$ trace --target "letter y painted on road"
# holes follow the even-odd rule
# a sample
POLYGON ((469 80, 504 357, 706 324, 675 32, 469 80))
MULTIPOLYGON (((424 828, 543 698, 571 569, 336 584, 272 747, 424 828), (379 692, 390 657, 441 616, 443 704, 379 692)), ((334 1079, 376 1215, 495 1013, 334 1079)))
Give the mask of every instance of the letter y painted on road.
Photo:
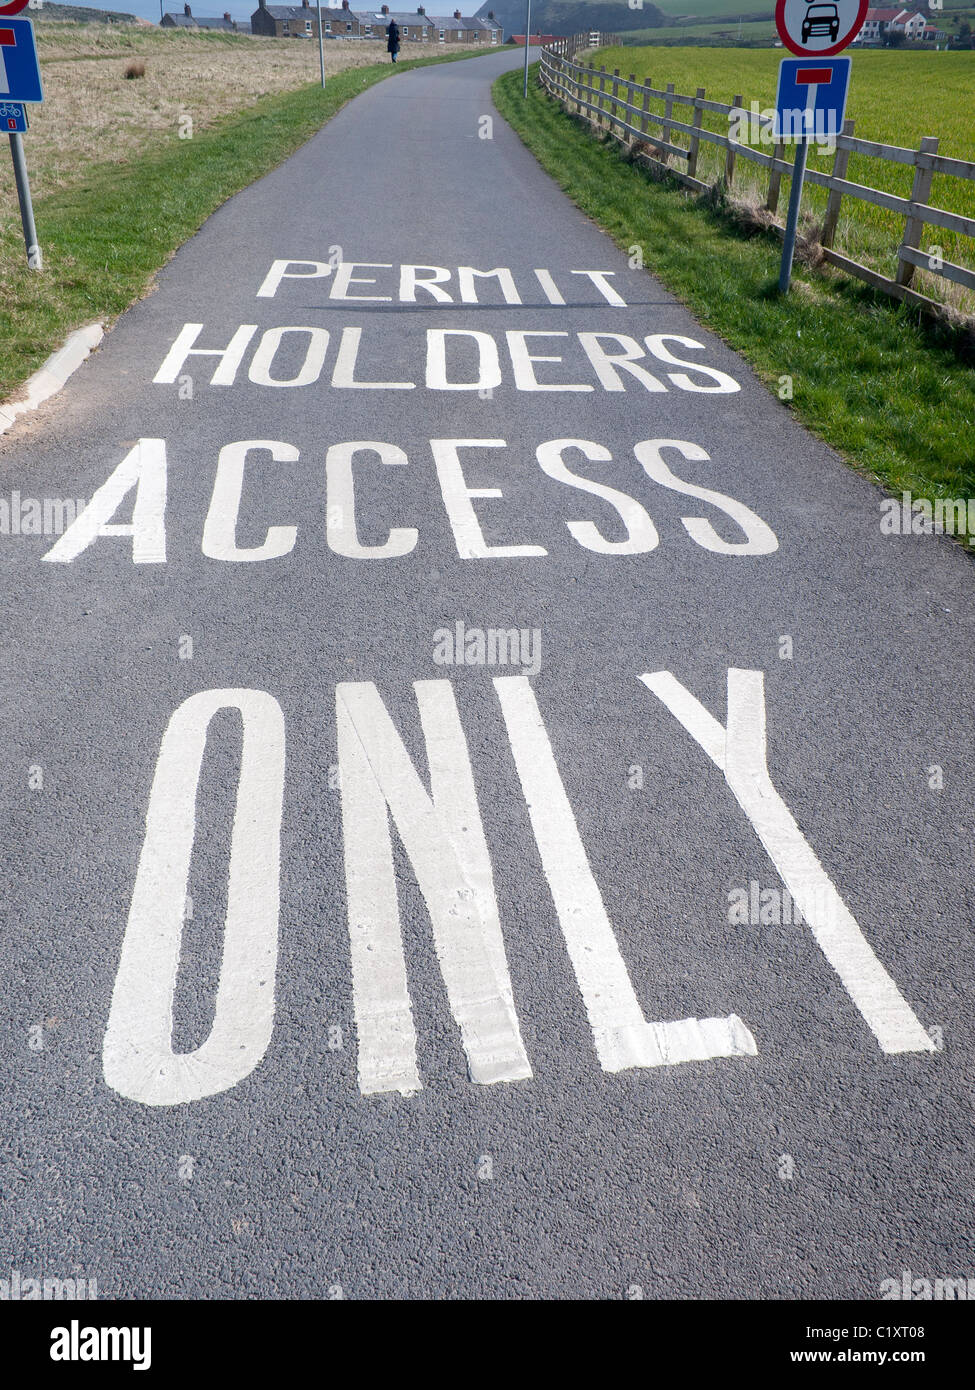
POLYGON ((823 952, 886 1053, 937 1050, 927 1033, 874 953, 771 780, 767 765, 764 683, 762 671, 729 669, 727 680, 727 727, 723 727, 668 670, 638 677, 658 697, 718 767, 755 830, 823 952))

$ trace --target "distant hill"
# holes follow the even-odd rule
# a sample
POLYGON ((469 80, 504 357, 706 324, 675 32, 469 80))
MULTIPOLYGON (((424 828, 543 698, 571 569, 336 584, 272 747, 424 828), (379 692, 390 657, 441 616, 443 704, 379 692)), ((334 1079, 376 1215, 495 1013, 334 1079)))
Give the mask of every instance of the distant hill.
POLYGON ((115 11, 54 3, 50 0, 44 0, 44 4, 35 9, 31 7, 24 11, 20 17, 28 17, 36 23, 46 20, 67 21, 79 23, 123 23, 143 25, 150 22, 130 14, 115 11))
MULTIPOLYGON (((532 0, 531 23, 533 32, 567 35, 592 31, 617 32, 655 28, 674 23, 673 19, 645 0, 642 9, 631 9, 625 0, 605 0, 601 3, 586 3, 582 0, 532 0)), ((475 14, 484 17, 490 9, 504 28, 505 36, 525 31, 525 0, 486 0, 475 14)))

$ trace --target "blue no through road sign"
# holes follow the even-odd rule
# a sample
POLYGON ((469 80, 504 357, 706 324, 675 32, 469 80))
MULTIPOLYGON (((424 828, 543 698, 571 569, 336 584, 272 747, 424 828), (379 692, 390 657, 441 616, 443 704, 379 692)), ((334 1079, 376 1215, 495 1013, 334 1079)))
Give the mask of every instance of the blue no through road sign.
POLYGON ((0 18, 0 104, 6 101, 21 103, 37 103, 43 100, 42 85, 33 29, 31 21, 0 18))
POLYGON ((845 57, 824 59, 812 56, 808 58, 782 60, 780 64, 774 133, 776 140, 791 141, 798 140, 804 135, 820 143, 831 141, 842 129, 848 91, 851 60, 845 57))

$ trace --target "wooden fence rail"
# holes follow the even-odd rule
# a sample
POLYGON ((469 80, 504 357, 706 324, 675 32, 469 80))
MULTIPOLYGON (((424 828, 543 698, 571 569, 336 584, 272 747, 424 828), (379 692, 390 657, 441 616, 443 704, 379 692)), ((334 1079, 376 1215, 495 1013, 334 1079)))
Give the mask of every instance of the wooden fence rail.
MULTIPOLYGON (((975 163, 938 155, 938 137, 924 137, 918 151, 855 138, 853 120, 847 120, 836 138, 832 172, 807 169, 805 182, 827 189, 828 197, 820 238, 823 260, 897 298, 929 307, 941 307, 939 302, 911 287, 918 268, 975 292, 975 269, 951 263, 940 255, 919 250, 925 224, 975 239, 975 218, 929 205, 934 173, 969 181, 975 213, 975 163), (884 208, 906 219, 892 279, 834 249, 842 198, 852 198, 884 208), (902 197, 846 179, 850 153, 913 166, 911 197, 902 197)), ((767 211, 776 213, 782 176, 793 172, 781 141, 768 153, 732 139, 731 134, 708 129, 703 122, 705 112, 750 122, 739 95, 731 105, 708 99, 702 87, 693 96, 677 93, 672 82, 664 89, 638 83, 632 73, 625 79, 616 68, 612 74, 574 61, 575 56, 589 46, 589 35, 560 39, 541 51, 540 84, 570 112, 581 116, 628 147, 636 143, 648 145, 647 163, 658 172, 666 172, 697 192, 733 187, 738 158, 768 169, 767 211), (697 176, 701 143, 718 147, 726 152, 722 172, 713 186, 697 176), (665 103, 663 115, 648 109, 651 100, 665 103), (691 117, 682 120, 674 109, 691 117)), ((772 228, 781 234, 784 228, 775 221, 772 228)))

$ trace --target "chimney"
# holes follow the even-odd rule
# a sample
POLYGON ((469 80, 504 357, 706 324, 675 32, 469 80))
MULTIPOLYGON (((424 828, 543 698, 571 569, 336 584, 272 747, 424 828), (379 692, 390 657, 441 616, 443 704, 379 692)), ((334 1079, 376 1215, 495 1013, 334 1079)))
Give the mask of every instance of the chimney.
POLYGON ((192 17, 190 5, 188 4, 184 4, 184 15, 187 17, 192 17))
POLYGON ((381 13, 385 16, 389 14, 389 8, 387 4, 383 4, 381 7, 381 13))
POLYGON ((302 8, 309 8, 310 0, 302 0, 302 8))
POLYGON ((228 22, 232 22, 232 18, 230 12, 224 12, 223 19, 228 22))
POLYGON ((455 20, 461 20, 462 18, 461 12, 459 10, 455 10, 453 16, 455 20))
POLYGON ((341 9, 347 11, 349 10, 349 0, 342 0, 341 9))
POLYGON ((421 16, 425 16, 425 7, 421 5, 417 9, 417 14, 421 16))

